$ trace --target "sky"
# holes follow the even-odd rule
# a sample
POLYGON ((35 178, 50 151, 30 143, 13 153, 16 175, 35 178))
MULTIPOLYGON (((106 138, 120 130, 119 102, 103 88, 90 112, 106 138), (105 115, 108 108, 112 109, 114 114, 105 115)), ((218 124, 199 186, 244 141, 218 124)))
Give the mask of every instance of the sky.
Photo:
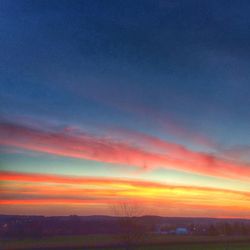
POLYGON ((88 0, 84 1, 44 0, 28 1, 2 0, 0 7, 0 214, 79 215, 105 214, 112 215, 111 207, 127 202, 143 208, 144 214, 168 216, 218 217, 250 218, 250 42, 250 2, 246 0, 237 1, 221 0, 126 0, 88 0))

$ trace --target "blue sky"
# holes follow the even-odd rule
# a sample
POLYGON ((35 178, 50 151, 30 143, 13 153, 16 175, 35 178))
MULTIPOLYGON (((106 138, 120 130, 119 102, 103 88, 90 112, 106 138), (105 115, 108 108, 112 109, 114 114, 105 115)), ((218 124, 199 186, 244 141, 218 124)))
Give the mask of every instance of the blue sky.
POLYGON ((0 135, 1 149, 1 167, 2 171, 33 172, 60 174, 95 176, 106 176, 130 178, 142 178, 151 181, 213 187, 223 187, 238 190, 246 190, 249 184, 240 175, 250 172, 250 89, 249 85, 250 75, 250 34, 249 1, 198 0, 116 1, 40 1, 11 1, 1 1, 0 10, 0 113, 2 122, 0 135), (166 166, 157 158, 155 164, 145 155, 128 160, 131 148, 135 149, 136 154, 142 150, 149 154, 162 153, 162 143, 157 140, 165 141, 164 148, 172 146, 164 157, 181 160, 181 167, 170 164, 166 166), (122 151, 124 159, 118 158, 110 159, 109 155, 98 151, 103 145, 110 150, 117 146, 122 151), (193 154, 211 159, 208 166, 200 162, 189 165, 193 154), (137 171, 138 165, 149 167, 151 171, 142 173, 139 177, 137 171), (82 143, 84 139, 84 148, 81 155, 72 143, 82 143), (185 148, 184 153, 176 155, 176 145, 185 148), (62 147, 53 138, 61 140, 62 147), (157 143, 160 148, 153 149, 157 143), (44 166, 38 169, 35 165, 44 166))

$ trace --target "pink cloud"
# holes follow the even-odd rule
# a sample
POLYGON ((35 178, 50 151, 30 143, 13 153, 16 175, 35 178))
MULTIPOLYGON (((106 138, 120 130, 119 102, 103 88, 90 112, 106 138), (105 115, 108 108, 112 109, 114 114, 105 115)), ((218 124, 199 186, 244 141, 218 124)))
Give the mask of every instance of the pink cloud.
POLYGON ((223 156, 229 159, 235 159, 239 161, 246 162, 250 162, 250 146, 248 145, 237 145, 235 146, 221 150, 220 151, 219 153, 223 156))
POLYGON ((140 133, 132 132, 127 132, 127 136, 131 136, 137 143, 132 143, 128 141, 118 141, 111 137, 99 137, 85 133, 81 133, 81 135, 74 135, 74 133, 66 133, 62 131, 58 132, 50 132, 16 124, 2 123, 0 126, 0 144, 6 146, 11 146, 23 149, 74 158, 85 159, 108 163, 137 166, 135 167, 153 169, 157 168, 178 169, 176 170, 191 172, 205 175, 235 179, 250 180, 250 165, 223 159, 210 154, 193 151, 181 145, 165 141, 158 138, 140 133))
POLYGON ((200 132, 196 131, 189 127, 188 127, 177 119, 171 114, 166 112, 162 113, 153 108, 146 106, 142 103, 137 100, 137 96, 141 94, 141 88, 135 92, 125 88, 118 91, 122 91, 123 95, 117 95, 117 87, 108 90, 104 88, 100 91, 96 91, 96 88, 92 88, 88 89, 88 92, 82 90, 81 87, 77 87, 73 88, 72 86, 66 87, 75 94, 83 96, 97 102, 126 113, 134 117, 139 118, 151 126, 155 127, 168 135, 184 140, 195 145, 201 145, 210 148, 217 148, 218 144, 215 139, 208 136, 200 132), (133 101, 129 102, 127 98, 132 96, 133 101), (111 91, 113 94, 109 95, 111 91))

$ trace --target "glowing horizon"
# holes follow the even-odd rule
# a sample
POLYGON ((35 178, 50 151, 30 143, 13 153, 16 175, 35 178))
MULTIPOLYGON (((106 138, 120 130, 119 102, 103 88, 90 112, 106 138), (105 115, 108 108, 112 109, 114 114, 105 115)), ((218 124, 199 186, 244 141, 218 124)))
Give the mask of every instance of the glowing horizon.
POLYGON ((151 214, 169 216, 189 216, 250 218, 249 192, 250 188, 250 94, 249 90, 250 68, 250 50, 247 42, 250 38, 249 3, 206 1, 198 3, 192 0, 167 4, 160 0, 133 1, 83 1, 72 3, 55 1, 46 3, 38 1, 28 3, 6 0, 0 7, 2 12, 0 51, 2 60, 0 72, 0 213, 57 215, 70 214, 110 214, 108 207, 125 200, 138 202, 151 214))
POLYGON ((58 214, 65 215, 69 215, 68 209, 64 212, 60 211, 60 206, 74 207, 74 205, 78 205, 78 211, 82 208, 82 214, 87 210, 91 208, 93 214, 107 214, 112 215, 110 211, 112 205, 117 205, 130 202, 138 205, 143 211, 144 215, 153 213, 154 215, 169 216, 180 216, 179 211, 182 211, 181 216, 192 216, 192 212, 198 215, 212 217, 217 213, 216 217, 237 217, 237 214, 244 218, 249 218, 248 213, 250 206, 250 192, 238 192, 231 190, 206 188, 202 187, 180 186, 169 185, 139 180, 125 180, 102 178, 78 177, 63 176, 36 174, 30 174, 10 172, 0 172, 1 189, 0 193, 2 198, 1 203, 3 211, 8 211, 15 208, 13 211, 22 211, 25 206, 47 206, 47 212, 43 213, 45 215, 50 215, 50 206, 53 214, 56 206, 58 210, 58 214), (204 215, 204 207, 206 210, 204 215), (220 212, 218 215, 218 208, 220 212))

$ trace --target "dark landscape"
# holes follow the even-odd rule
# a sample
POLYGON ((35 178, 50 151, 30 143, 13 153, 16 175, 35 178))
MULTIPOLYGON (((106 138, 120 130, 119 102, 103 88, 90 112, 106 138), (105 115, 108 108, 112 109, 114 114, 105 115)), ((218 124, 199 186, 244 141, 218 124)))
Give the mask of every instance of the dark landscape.
POLYGON ((0 215, 0 234, 2 249, 67 249, 122 249, 127 244, 121 236, 128 236, 139 231, 135 229, 135 225, 139 225, 140 237, 132 239, 129 245, 139 249, 181 249, 184 245, 186 249, 201 249, 205 242, 208 250, 208 246, 218 247, 212 249, 249 249, 245 247, 250 247, 250 220, 236 219, 194 218, 147 216, 129 218, 125 218, 106 216, 55 216, 51 217, 39 216, 26 216, 0 215), (121 222, 121 220, 127 220, 126 228, 121 222), (237 246, 243 248, 233 248, 237 246))

